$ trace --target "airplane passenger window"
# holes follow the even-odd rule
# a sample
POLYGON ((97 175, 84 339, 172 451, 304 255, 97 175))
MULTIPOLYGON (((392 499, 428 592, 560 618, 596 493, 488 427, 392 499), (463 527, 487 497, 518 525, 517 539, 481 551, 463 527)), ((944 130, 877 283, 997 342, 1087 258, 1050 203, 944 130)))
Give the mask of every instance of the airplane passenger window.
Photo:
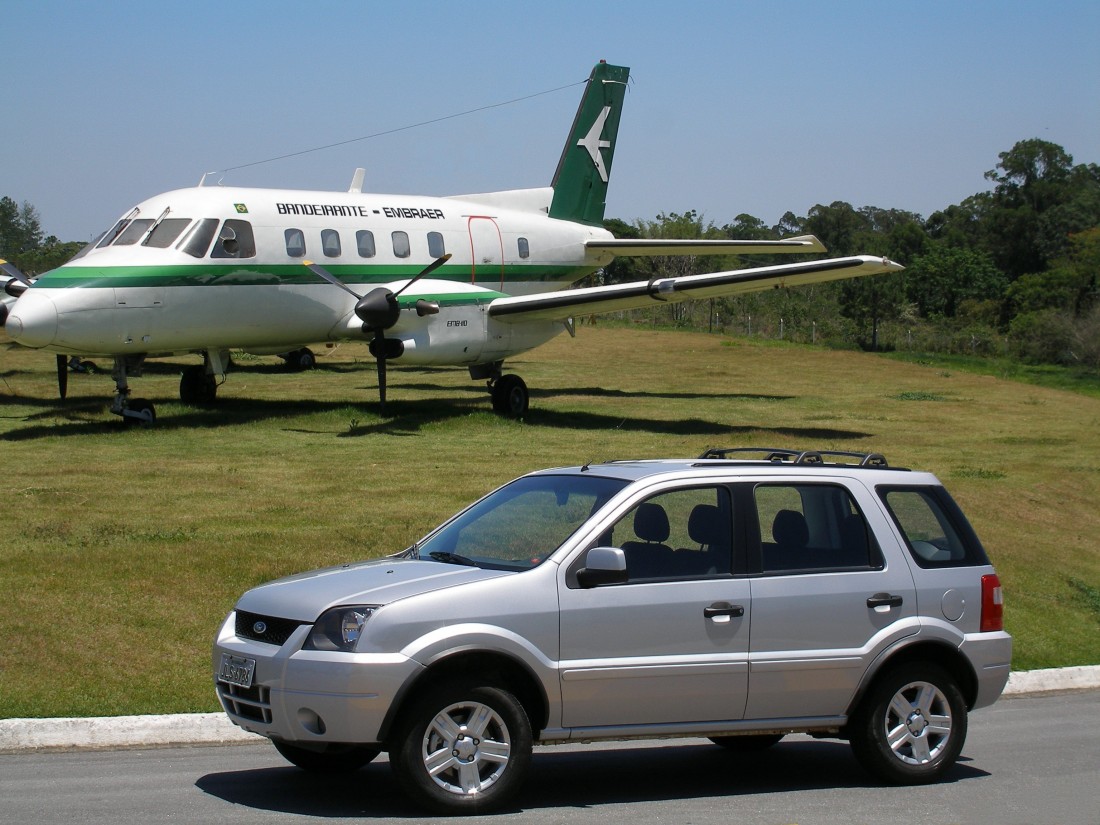
POLYGON ((408 234, 403 231, 396 231, 391 234, 394 254, 397 258, 406 258, 411 256, 411 248, 408 234))
POLYGON ((213 218, 200 219, 185 236, 176 248, 196 258, 204 257, 215 234, 219 221, 213 218))
POLYGON ((304 233, 299 229, 290 228, 285 230, 284 234, 287 254, 293 258, 301 258, 306 255, 306 251, 304 233))
POLYGON ((376 254, 375 239, 372 231, 366 230, 360 230, 356 232, 356 242, 359 256, 365 258, 373 258, 376 254))
POLYGON ((522 259, 526 259, 530 257, 530 250, 528 238, 520 237, 518 240, 518 247, 519 257, 522 259))
POLYGON ((429 255, 434 258, 442 257, 445 253, 445 246, 442 234, 438 232, 429 232, 427 237, 428 243, 429 255))
POLYGON ((218 241, 211 252, 211 258, 247 258, 254 257, 256 252, 253 231, 251 225, 248 221, 233 219, 228 219, 224 223, 218 237, 218 241))
POLYGON ((115 246, 132 245, 137 243, 153 223, 154 219, 139 219, 131 222, 119 236, 114 243, 115 246))
POLYGON ((338 257, 341 253, 341 243, 338 231, 331 229, 326 229, 321 231, 321 238, 323 253, 328 257, 338 257))
POLYGON ((144 246, 156 248, 167 248, 174 242, 191 222, 190 218, 164 219, 156 226, 143 243, 144 246))

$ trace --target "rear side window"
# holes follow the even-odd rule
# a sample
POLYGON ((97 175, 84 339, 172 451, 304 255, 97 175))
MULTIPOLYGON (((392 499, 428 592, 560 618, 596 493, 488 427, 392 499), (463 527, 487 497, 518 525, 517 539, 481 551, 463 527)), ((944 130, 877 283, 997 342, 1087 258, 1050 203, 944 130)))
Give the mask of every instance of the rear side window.
POLYGON ((981 565, 988 564, 988 559, 977 537, 955 502, 943 488, 931 487, 890 488, 877 489, 897 526, 904 536, 911 555, 921 568, 932 568, 981 565))
POLYGON ((761 571, 766 573, 820 572, 830 570, 881 569, 881 555, 861 511, 844 486, 829 484, 769 484, 755 486, 753 493, 760 533, 761 571))

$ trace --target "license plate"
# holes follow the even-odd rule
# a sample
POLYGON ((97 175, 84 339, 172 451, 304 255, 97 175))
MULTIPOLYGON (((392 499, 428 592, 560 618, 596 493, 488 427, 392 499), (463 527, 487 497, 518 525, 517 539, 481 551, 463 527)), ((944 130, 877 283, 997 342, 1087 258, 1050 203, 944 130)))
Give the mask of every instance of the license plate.
POLYGON ((245 688, 251 687, 257 660, 232 655, 227 653, 222 653, 218 677, 219 681, 245 688))

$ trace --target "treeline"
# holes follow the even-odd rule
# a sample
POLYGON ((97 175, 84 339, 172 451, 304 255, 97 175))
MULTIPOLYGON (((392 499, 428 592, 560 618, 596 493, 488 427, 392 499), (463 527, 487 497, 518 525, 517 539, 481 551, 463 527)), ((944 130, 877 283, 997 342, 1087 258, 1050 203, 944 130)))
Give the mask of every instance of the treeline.
MULTIPOLYGON (((816 234, 834 256, 866 254, 887 256, 907 266, 904 273, 660 308, 629 314, 638 321, 818 343, 835 346, 1014 356, 1023 360, 1100 368, 1100 302, 1096 285, 1100 266, 1100 166, 1077 164, 1061 146, 1034 138, 1016 143, 985 176, 994 186, 924 218, 912 212, 839 202, 815 206, 803 217, 788 211, 774 227, 749 214, 739 214, 732 223, 717 227, 694 211, 660 214, 655 220, 605 222, 617 237, 771 239, 802 234, 816 234)), ((744 257, 737 259, 617 259, 595 281, 609 283, 774 263, 776 259, 744 257)))

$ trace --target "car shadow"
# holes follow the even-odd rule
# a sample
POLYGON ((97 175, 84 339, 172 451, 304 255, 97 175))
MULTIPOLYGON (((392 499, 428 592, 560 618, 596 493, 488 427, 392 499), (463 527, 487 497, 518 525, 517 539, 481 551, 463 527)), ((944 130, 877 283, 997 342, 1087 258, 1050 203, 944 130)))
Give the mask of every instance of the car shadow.
MULTIPOLYGON (((846 744, 835 742, 790 741, 760 753, 737 754, 709 744, 691 744, 576 751, 552 748, 536 748, 529 780, 511 811, 540 811, 674 800, 743 797, 759 794, 794 793, 843 788, 881 788, 884 793, 908 793, 912 790, 881 786, 860 767, 846 744)), ((196 781, 199 790, 230 803, 267 811, 332 818, 424 818, 423 812, 404 796, 393 780, 389 765, 383 759, 355 773, 355 782, 339 776, 318 776, 287 766, 207 774, 196 781)), ((941 782, 952 783, 990 775, 965 763, 961 759, 941 782)))

